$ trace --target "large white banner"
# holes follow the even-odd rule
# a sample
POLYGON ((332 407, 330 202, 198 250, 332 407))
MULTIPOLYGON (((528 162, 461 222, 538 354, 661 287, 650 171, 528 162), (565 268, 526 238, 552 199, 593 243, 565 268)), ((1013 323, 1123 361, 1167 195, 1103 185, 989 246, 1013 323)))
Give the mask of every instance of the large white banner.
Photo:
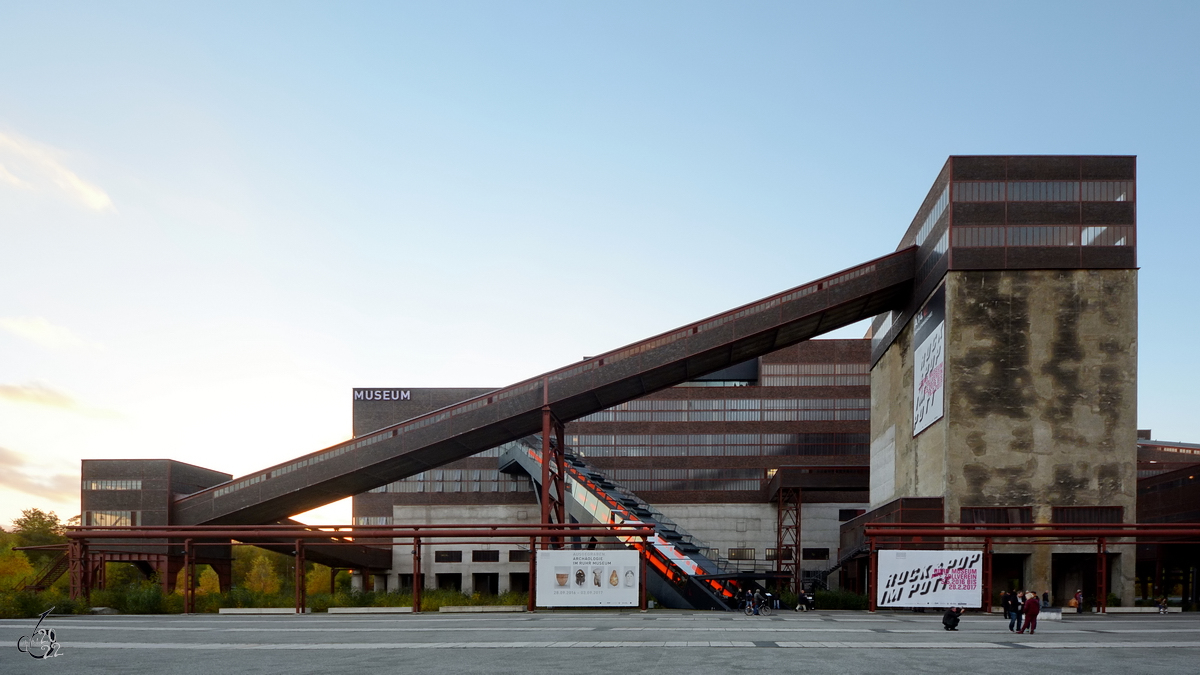
POLYGON ((945 359, 945 286, 943 285, 933 294, 913 320, 914 367, 913 430, 914 437, 943 416, 944 406, 943 402, 945 359))
POLYGON ((538 606, 551 607, 636 606, 639 602, 639 552, 634 550, 537 550, 537 565, 536 602, 538 606))
POLYGON ((877 606, 916 607, 979 607, 982 602, 982 553, 978 551, 930 550, 879 550, 878 555, 877 606))

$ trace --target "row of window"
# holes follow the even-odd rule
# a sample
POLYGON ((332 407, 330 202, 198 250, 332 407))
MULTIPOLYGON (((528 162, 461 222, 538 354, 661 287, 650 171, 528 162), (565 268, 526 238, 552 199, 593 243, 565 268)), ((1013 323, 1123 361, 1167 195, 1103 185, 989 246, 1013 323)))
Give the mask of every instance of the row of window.
POLYGON ((766 475, 764 469, 724 469, 615 469, 610 472, 612 479, 621 483, 627 488, 635 492, 640 491, 753 491, 760 490, 766 475))
MULTIPOLYGON (((393 524, 393 518, 388 516, 360 516, 353 519, 354 524, 360 526, 389 526, 393 524)), ((376 492, 380 490, 372 490, 372 492, 376 492)))
POLYGON ((917 233, 915 240, 916 246, 921 246, 930 235, 949 204, 949 186, 946 186, 927 215, 917 233))
POLYGON ((839 433, 810 433, 806 434, 713 434, 645 435, 623 434, 616 435, 582 434, 573 437, 571 448, 584 457, 713 457, 736 456, 820 456, 869 455, 869 434, 839 433))
POLYGON ((448 492, 483 492, 487 493, 506 492, 528 492, 532 490, 532 484, 528 476, 519 476, 503 473, 497 470, 479 469, 470 470, 454 469, 437 469, 419 473, 412 476, 369 491, 373 493, 425 493, 448 492))
POLYGON ((923 280, 930 276, 936 266, 942 259, 948 250, 949 242, 949 233, 943 228, 939 238, 928 254, 918 268, 917 275, 917 280, 923 280))
POLYGON ((85 511, 82 520, 83 526, 96 527, 112 527, 135 526, 141 524, 140 511, 85 511))
POLYGON ((1045 247, 1050 246, 1063 247, 1086 246, 1133 246, 1135 227, 1129 226, 996 226, 992 227, 952 227, 955 248, 976 247, 1045 247))
POLYGON ((570 437, 569 447, 585 445, 592 446, 681 446, 685 447, 702 446, 811 444, 861 444, 870 442, 869 433, 798 433, 796 434, 577 434, 570 437))
POLYGON ((701 446, 576 446, 573 450, 583 457, 732 457, 825 456, 864 456, 869 454, 869 444, 819 444, 799 445, 793 444, 769 446, 757 445, 701 446))
POLYGON ((1133 201, 1134 181, 992 181, 988 182, 954 182, 954 202, 967 202, 1032 201, 1039 202, 1066 201, 1105 202, 1133 201))
POLYGON ((805 376, 797 375, 777 375, 773 376, 762 376, 761 386, 786 387, 784 386, 798 387, 821 386, 870 386, 870 375, 836 375, 832 376, 810 375, 805 376))
MULTIPOLYGON (((801 560, 829 560, 830 548, 801 548, 801 560)), ((755 548, 729 548, 727 556, 729 560, 757 560, 755 548)), ((777 559, 777 549, 768 547, 765 551, 765 560, 771 561, 777 559)), ((790 560, 792 554, 790 549, 784 549, 783 560, 790 560)))
POLYGON ((766 375, 825 375, 858 374, 869 373, 869 364, 863 363, 829 363, 795 364, 783 363, 785 364, 762 364, 761 369, 761 374, 766 375))
MULTIPOLYGON (((1066 506, 1064 507, 1052 507, 1051 524, 1099 524, 1123 522, 1123 506, 1066 506)), ((1033 522, 1032 507, 962 507, 960 511, 960 522, 964 524, 1025 524, 1033 522)))
POLYGON ((637 422, 656 421, 689 422, 780 421, 843 420, 869 420, 870 398, 856 399, 808 399, 646 400, 634 401, 582 417, 579 422, 637 422))
POLYGON ((82 482, 82 489, 92 491, 125 490, 142 490, 142 480, 86 480, 82 482))
MULTIPOLYGON (((434 554, 434 562, 441 563, 462 563, 464 553, 460 550, 436 550, 434 554)), ((500 562, 500 550, 472 550, 472 562, 500 562)), ((507 552, 508 563, 528 563, 530 559, 530 550, 514 549, 507 552)))

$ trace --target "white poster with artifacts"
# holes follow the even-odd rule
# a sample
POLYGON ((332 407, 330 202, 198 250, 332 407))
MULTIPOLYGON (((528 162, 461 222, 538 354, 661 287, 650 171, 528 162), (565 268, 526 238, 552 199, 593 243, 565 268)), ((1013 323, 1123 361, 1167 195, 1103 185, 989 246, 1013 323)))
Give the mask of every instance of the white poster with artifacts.
POLYGON ((982 602, 982 555, 981 551, 946 550, 879 550, 878 554, 877 605, 881 607, 980 607, 982 602))
POLYGON ((632 550, 537 550, 537 606, 554 607, 638 606, 639 602, 639 552, 632 550))
POLYGON ((941 285, 929 299, 913 319, 914 368, 913 433, 914 437, 943 416, 944 405, 945 335, 945 286, 941 285))

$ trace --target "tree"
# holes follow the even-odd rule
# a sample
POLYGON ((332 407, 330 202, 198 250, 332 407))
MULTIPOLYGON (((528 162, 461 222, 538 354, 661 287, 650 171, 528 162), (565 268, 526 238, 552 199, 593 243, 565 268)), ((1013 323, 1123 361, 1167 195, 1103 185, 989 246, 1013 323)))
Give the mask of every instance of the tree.
POLYGON ((330 568, 324 565, 310 563, 311 568, 306 574, 306 590, 308 594, 325 593, 329 593, 333 590, 330 587, 330 568))
MULTIPOLYGON (((14 520, 13 524, 18 546, 41 546, 66 543, 64 526, 53 511, 47 513, 35 508, 22 510, 22 516, 14 520)), ((33 550, 25 552, 31 563, 39 568, 58 553, 48 550, 33 550)))
POLYGON ((251 591, 270 595, 280 591, 280 580, 271 562, 265 557, 258 557, 254 562, 249 573, 246 578, 246 588, 251 591))
POLYGON ((219 594, 220 590, 219 575, 209 566, 205 566, 203 570, 199 575, 199 586, 197 590, 197 594, 219 594))
POLYGON ((16 536, 0 530, 0 590, 12 590, 26 581, 31 579, 35 571, 24 552, 13 550, 16 540, 16 536))

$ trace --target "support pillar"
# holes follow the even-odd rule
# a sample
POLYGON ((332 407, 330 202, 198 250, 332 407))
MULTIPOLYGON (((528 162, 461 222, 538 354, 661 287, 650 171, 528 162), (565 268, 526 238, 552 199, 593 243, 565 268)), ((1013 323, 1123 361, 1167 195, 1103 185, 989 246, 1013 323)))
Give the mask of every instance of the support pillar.
POLYGON ((422 575, 421 566, 421 541, 420 537, 414 537, 413 542, 413 587, 412 591, 413 603, 413 612, 418 614, 421 610, 422 575))
POLYGON ((219 592, 223 593, 230 592, 232 585, 231 581, 232 577, 232 562, 221 562, 219 563, 209 563, 216 574, 218 579, 219 592))
POLYGON ((536 597, 537 593, 536 574, 536 562, 537 556, 536 541, 536 537, 530 537, 529 542, 530 547, 528 596, 527 607, 527 612, 532 612, 536 611, 536 597))
POLYGON ((877 611, 876 598, 877 570, 878 564, 878 555, 875 542, 872 537, 868 537, 869 552, 867 576, 867 589, 869 604, 869 610, 872 614, 877 611))
POLYGON ((641 611, 647 611, 647 560, 649 553, 650 542, 647 537, 643 537, 639 560, 640 569, 639 600, 639 607, 641 611))
POLYGON ((307 592, 306 585, 304 540, 298 539, 295 542, 295 609, 296 613, 304 613, 307 602, 306 594, 307 592))
POLYGON ((184 540, 184 559, 183 563, 184 577, 183 581, 184 585, 183 591, 184 599, 184 614, 190 614, 195 612, 195 548, 193 540, 189 538, 184 540))
MULTIPOLYGON (((561 524, 565 522, 565 487, 564 480, 565 472, 563 446, 564 433, 561 425, 554 418, 549 405, 542 405, 542 440, 541 521, 542 525, 549 526, 555 523, 561 524), (557 443, 551 441, 551 434, 556 434, 557 443)), ((562 536, 542 536, 542 549, 557 548, 562 541, 562 536)))
POLYGON ((984 543, 982 567, 982 611, 986 613, 990 613, 992 606, 992 590, 993 586, 992 569, 992 538, 985 538, 984 543))
POLYGON ((88 550, 86 542, 81 539, 71 539, 68 543, 68 568, 70 576, 70 599, 75 600, 87 599, 90 595, 90 588, 87 577, 87 560, 88 550))
POLYGON ((1098 613, 1106 613, 1108 588, 1107 578, 1108 574, 1106 538, 1099 537, 1097 544, 1096 579, 1097 601, 1098 613))
POLYGON ((801 488, 780 488, 778 494, 776 565, 776 571, 789 574, 787 582, 793 592, 800 591, 801 571, 801 488))
POLYGON ((557 476, 555 483, 557 494, 557 499, 555 507, 555 514, 558 523, 563 524, 567 523, 565 485, 566 472, 565 467, 565 426, 555 418, 554 425, 556 433, 556 444, 554 449, 555 465, 557 476))

